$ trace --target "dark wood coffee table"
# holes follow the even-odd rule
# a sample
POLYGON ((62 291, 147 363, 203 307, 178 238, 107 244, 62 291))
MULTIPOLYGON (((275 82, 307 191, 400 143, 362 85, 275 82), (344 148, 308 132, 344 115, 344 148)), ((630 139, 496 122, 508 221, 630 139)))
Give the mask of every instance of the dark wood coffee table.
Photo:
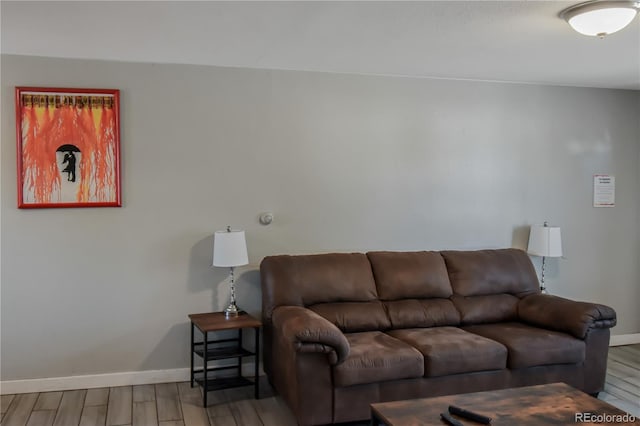
MULTIPOLYGON (((597 421, 587 421, 586 416, 612 416, 597 424, 604 425, 640 425, 640 420, 623 411, 563 383, 551 384, 492 391, 392 402, 371 404, 372 425, 407 426, 442 425, 447 424, 440 419, 440 413, 447 411, 449 405, 455 405, 484 415, 493 419, 490 425, 497 426, 527 426, 593 424, 597 421), (582 419, 577 416, 584 412, 582 419)), ((480 425, 479 423, 453 416, 464 425, 480 425)))

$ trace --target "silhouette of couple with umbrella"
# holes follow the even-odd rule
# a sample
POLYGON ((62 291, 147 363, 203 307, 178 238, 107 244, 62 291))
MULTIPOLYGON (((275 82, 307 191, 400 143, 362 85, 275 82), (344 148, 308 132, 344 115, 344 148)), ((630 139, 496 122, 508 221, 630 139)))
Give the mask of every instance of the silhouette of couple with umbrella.
POLYGON ((75 152, 81 152, 76 146, 67 144, 62 146, 57 149, 58 152, 65 152, 62 164, 67 164, 62 171, 62 173, 67 173, 67 181, 74 182, 76 181, 76 164, 77 160, 75 152))

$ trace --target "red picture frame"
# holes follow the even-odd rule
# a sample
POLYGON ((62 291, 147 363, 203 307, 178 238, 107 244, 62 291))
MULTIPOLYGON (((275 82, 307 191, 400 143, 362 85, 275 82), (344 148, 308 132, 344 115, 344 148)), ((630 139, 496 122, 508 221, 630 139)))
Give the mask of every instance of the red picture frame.
POLYGON ((48 88, 38 87, 15 87, 18 190, 18 208, 116 207, 121 207, 120 146, 119 89, 48 88))

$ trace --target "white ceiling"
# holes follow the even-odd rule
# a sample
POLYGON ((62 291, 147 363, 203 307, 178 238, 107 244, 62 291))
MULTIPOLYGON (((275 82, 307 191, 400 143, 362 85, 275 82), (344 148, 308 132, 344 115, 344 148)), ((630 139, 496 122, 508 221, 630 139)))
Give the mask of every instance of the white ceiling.
POLYGON ((627 29, 602 39, 579 35, 557 16, 562 9, 578 2, 550 1, 498 1, 352 2, 348 1, 286 2, 198 2, 176 1, 106 2, 4 1, 0 3, 2 53, 57 57, 102 59, 139 62, 172 63, 425 77, 503 81, 640 90, 640 21, 638 17, 627 29))

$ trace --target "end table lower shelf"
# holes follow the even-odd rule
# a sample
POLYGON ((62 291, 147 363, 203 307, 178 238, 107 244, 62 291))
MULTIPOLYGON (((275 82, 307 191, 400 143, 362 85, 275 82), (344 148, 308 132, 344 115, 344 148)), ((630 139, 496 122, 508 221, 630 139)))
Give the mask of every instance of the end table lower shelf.
MULTIPOLYGON (((212 391, 247 386, 251 386, 255 385, 255 381, 253 381, 241 376, 239 377, 217 377, 213 376, 211 377, 207 377, 207 390, 212 391)), ((195 376, 195 382, 204 387, 205 378, 201 377, 195 376)))

